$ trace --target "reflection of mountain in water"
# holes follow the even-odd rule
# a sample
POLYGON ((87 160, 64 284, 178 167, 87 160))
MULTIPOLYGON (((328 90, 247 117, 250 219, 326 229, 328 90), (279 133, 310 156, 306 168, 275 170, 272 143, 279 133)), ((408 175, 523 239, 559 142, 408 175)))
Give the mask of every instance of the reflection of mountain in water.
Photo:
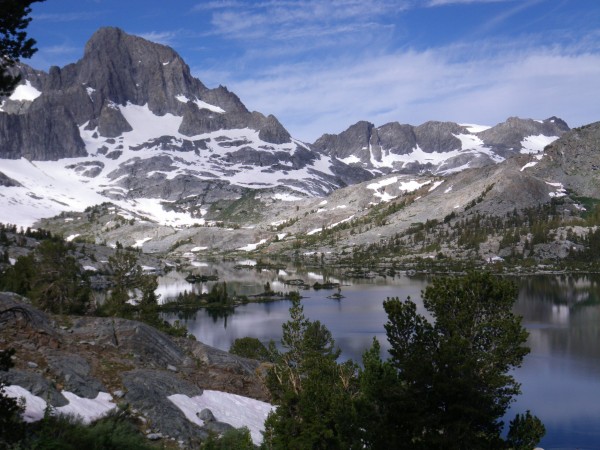
POLYGON ((529 343, 535 353, 561 355, 570 354, 577 357, 596 359, 600 358, 600 279, 599 275, 590 275, 574 276, 561 275, 557 276, 539 276, 523 279, 520 283, 519 298, 514 310, 524 316, 524 323, 530 332, 529 343))

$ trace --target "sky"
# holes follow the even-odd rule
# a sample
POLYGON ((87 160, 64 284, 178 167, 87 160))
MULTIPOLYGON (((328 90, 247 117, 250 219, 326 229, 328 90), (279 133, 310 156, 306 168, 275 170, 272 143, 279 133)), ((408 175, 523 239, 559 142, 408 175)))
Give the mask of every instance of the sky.
POLYGON ((45 71, 52 65, 63 66, 81 59, 86 40, 101 26, 116 26, 131 34, 172 47, 185 59, 193 74, 209 87, 228 86, 250 110, 275 115, 295 138, 312 143, 324 133, 339 133, 361 119, 379 126, 392 121, 417 125, 429 120, 496 125, 511 116, 540 119, 558 115, 573 127, 600 120, 600 0, 175 0, 48 0, 34 4, 28 34, 37 41, 38 53, 24 63, 45 71))

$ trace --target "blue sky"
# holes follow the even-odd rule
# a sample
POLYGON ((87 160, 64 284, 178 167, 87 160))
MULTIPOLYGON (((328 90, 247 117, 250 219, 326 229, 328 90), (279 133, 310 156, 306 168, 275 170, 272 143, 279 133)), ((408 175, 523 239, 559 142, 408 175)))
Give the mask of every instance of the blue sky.
POLYGON ((38 53, 27 63, 45 71, 52 65, 64 66, 81 58, 86 40, 101 26, 118 26, 127 32, 173 47, 191 67, 193 74, 209 87, 224 85, 237 94, 249 109, 276 115, 293 136, 310 143, 324 133, 339 133, 360 119, 380 125, 392 121, 417 125, 431 119, 493 125, 513 116, 541 119, 556 115, 575 126, 600 120, 600 0, 263 0, 249 1, 227 0, 212 1, 116 0, 47 0, 34 6, 28 34, 38 41, 38 53))

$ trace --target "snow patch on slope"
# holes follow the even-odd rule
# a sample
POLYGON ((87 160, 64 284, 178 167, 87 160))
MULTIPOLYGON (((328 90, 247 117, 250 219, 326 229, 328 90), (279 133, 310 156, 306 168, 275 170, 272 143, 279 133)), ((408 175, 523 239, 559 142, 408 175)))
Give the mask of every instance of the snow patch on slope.
POLYGON ((42 94, 39 90, 32 86, 29 80, 25 80, 25 84, 21 84, 17 86, 9 98, 10 100, 17 101, 33 101, 42 94))
POLYGON ((392 195, 384 188, 397 184, 397 188, 400 193, 406 193, 413 192, 426 185, 430 184, 433 180, 427 180, 422 182, 412 179, 401 178, 396 176, 384 179, 367 185, 366 188, 375 191, 373 195, 380 198, 382 202, 387 202, 392 200, 398 196, 396 195, 392 195))
POLYGON ((525 154, 535 153, 542 152, 545 147, 553 142, 559 138, 558 136, 546 136, 541 134, 539 135, 533 135, 525 137, 521 142, 521 147, 520 153, 525 154))
POLYGON ((263 439, 264 423, 268 415, 275 408, 271 404, 239 395, 210 390, 204 390, 202 395, 193 397, 180 394, 171 395, 167 398, 181 410, 189 421, 200 426, 204 425, 203 421, 196 415, 204 409, 210 409, 217 421, 225 422, 236 428, 248 427, 254 444, 260 445, 263 439))
MULTIPOLYGON (((197 105, 199 109, 206 109, 220 114, 225 113, 225 110, 217 106, 208 103, 198 99, 194 99, 193 102, 197 105)), ((191 100, 187 97, 183 95, 179 95, 174 98, 183 103, 186 103, 191 100)))
POLYGON ((491 128, 492 127, 487 125, 469 124, 459 124, 459 125, 464 127, 471 133, 478 133, 486 130, 491 128))
POLYGON ((246 251, 248 252, 256 250, 257 247, 267 242, 267 239, 261 239, 258 243, 248 244, 242 247, 237 248, 237 250, 246 251))
MULTIPOLYGON (((81 418, 83 422, 87 424, 103 416, 117 406, 112 400, 112 396, 108 393, 99 392, 95 399, 82 398, 68 391, 62 391, 62 395, 70 402, 64 406, 54 408, 57 414, 63 414, 74 415, 81 418)), ((6 396, 14 398, 23 398, 25 402, 25 410, 23 414, 23 420, 27 422, 33 422, 43 419, 47 405, 46 401, 18 385, 5 386, 6 396)))

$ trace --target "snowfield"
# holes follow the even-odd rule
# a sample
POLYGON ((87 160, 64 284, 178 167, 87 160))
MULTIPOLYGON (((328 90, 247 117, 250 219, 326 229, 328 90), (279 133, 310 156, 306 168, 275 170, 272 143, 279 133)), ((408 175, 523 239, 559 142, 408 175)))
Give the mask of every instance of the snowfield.
MULTIPOLYGON (((273 170, 267 167, 228 163, 227 155, 248 147, 265 152, 293 154, 302 143, 296 140, 283 144, 271 144, 260 140, 258 131, 248 128, 217 131, 190 137, 180 134, 178 130, 184 118, 169 113, 158 117, 146 105, 114 105, 134 129, 114 139, 107 139, 98 135, 97 129, 86 130, 87 123, 80 126, 80 134, 88 152, 88 157, 68 158, 56 161, 2 160, 2 172, 23 186, 0 188, 0 212, 4 221, 25 227, 31 226, 37 219, 54 216, 64 211, 82 211, 87 207, 110 201, 127 211, 145 216, 150 220, 161 224, 179 227, 207 224, 204 219, 191 217, 187 212, 166 211, 163 206, 168 200, 157 198, 127 198, 128 190, 118 183, 125 181, 127 175, 115 176, 116 170, 131 167, 141 160, 160 157, 167 161, 166 169, 149 171, 145 176, 163 177, 168 180, 183 176, 206 180, 224 179, 234 185, 250 188, 270 188, 286 186, 293 192, 273 194, 274 200, 293 201, 315 195, 322 195, 322 187, 333 189, 337 187, 320 177, 334 175, 330 168, 333 161, 322 154, 304 167, 273 170), (203 139, 208 149, 200 152, 164 150, 157 138, 168 137, 174 145, 187 141, 203 139), (89 167, 98 172, 92 175, 88 172, 89 167), (111 199, 100 192, 111 194, 111 199)), ((35 98, 36 90, 29 85, 21 85, 13 95, 21 99, 35 98)), ((199 100, 178 96, 180 102, 194 101, 200 107, 212 111, 216 114, 225 113, 222 109, 199 100)))

